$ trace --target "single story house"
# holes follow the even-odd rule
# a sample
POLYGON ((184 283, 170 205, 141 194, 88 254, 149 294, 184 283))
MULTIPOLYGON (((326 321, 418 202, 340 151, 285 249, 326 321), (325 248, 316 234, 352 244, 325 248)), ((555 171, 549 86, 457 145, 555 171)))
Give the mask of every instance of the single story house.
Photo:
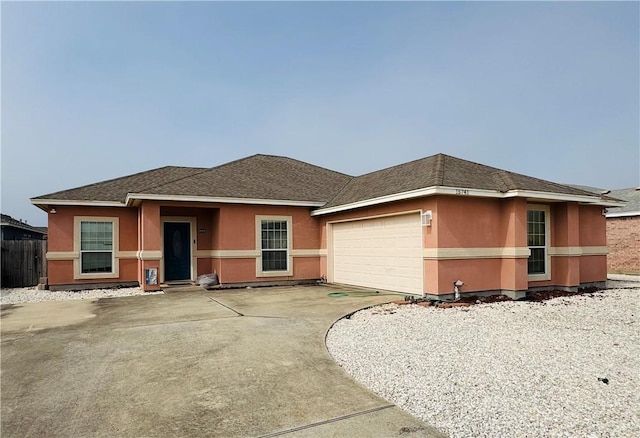
POLYGON ((52 289, 111 284, 139 284, 147 291, 160 289, 161 284, 174 281, 194 281, 198 275, 217 272, 222 283, 241 285, 313 281, 318 280, 440 298, 452 297, 454 281, 463 281, 462 293, 505 293, 518 298, 531 288, 575 288, 606 282, 607 264, 606 226, 603 208, 622 204, 611 197, 440 154, 355 177, 285 157, 256 155, 210 168, 165 167, 34 198, 30 201, 49 214, 49 284, 52 289))
POLYGON ((2 241, 13 240, 47 240, 47 227, 35 227, 30 225, 25 221, 17 219, 5 214, 0 214, 0 221, 1 239, 2 241))

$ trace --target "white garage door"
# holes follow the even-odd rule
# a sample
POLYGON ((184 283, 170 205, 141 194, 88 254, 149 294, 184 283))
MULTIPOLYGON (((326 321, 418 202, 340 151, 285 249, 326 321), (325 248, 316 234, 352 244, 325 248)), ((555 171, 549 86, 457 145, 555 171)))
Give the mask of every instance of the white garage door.
POLYGON ((333 282, 417 294, 423 294, 423 284, 422 230, 419 213, 333 224, 333 282))

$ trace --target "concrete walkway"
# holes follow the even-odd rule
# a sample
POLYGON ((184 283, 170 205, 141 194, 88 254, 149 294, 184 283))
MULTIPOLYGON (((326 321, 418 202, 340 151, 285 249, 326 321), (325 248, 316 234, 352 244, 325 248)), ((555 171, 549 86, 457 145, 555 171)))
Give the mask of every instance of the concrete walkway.
POLYGON ((1 437, 74 437, 83 436, 138 437, 174 436, 263 437, 347 437, 441 436, 437 431, 370 392, 343 372, 325 350, 324 335, 333 321, 356 309, 396 299, 397 296, 374 294, 332 298, 327 295, 337 290, 324 286, 312 286, 208 292, 177 292, 160 295, 105 299, 93 302, 77 301, 2 306, 1 437))

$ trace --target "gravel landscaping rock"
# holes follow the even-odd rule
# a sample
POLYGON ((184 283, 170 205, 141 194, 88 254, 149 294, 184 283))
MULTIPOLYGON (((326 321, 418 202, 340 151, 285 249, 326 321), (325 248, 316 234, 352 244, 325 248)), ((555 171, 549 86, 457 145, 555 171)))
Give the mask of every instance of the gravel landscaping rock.
MULTIPOLYGON (((96 299, 114 297, 133 296, 137 295, 150 294, 149 292, 145 292, 138 287, 126 288, 99 289, 76 291, 60 291, 38 290, 33 286, 28 288, 14 288, 0 289, 0 304, 14 304, 43 301, 55 301, 85 299, 96 299)), ((154 292, 158 294, 164 292, 154 292)))
POLYGON ((640 309, 640 288, 636 282, 635 288, 617 289, 538 302, 506 302, 445 309, 391 304, 365 310, 337 322, 327 335, 327 347, 338 363, 352 376, 378 394, 453 437, 511 436, 580 437, 640 437, 640 333, 638 324, 640 309))

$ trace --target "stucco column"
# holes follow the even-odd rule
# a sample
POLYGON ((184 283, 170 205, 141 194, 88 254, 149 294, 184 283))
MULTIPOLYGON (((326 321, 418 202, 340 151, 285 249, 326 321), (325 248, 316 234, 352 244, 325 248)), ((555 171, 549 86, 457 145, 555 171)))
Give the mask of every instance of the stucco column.
POLYGON ((519 253, 525 253, 528 248, 527 241, 527 204, 526 199, 520 198, 511 198, 503 201, 501 215, 501 225, 503 236, 503 247, 509 254, 504 256, 502 260, 501 273, 501 287, 504 292, 514 291, 510 294, 518 297, 524 293, 528 288, 528 259, 519 253))
POLYGON ((556 212, 553 216, 554 223, 552 223, 552 239, 551 246, 556 248, 557 253, 552 258, 552 274, 555 279, 557 284, 563 286, 580 286, 580 257, 579 253, 580 241, 580 219, 579 205, 576 203, 567 203, 565 204, 556 206, 556 212))
POLYGON ((144 202, 139 209, 139 221, 140 225, 139 230, 139 250, 138 254, 139 264, 139 279, 141 285, 145 291, 151 291, 160 290, 160 280, 161 276, 160 269, 160 261, 162 257, 161 238, 160 205, 153 203, 144 202), (149 284, 148 273, 155 269, 155 284, 149 284))

